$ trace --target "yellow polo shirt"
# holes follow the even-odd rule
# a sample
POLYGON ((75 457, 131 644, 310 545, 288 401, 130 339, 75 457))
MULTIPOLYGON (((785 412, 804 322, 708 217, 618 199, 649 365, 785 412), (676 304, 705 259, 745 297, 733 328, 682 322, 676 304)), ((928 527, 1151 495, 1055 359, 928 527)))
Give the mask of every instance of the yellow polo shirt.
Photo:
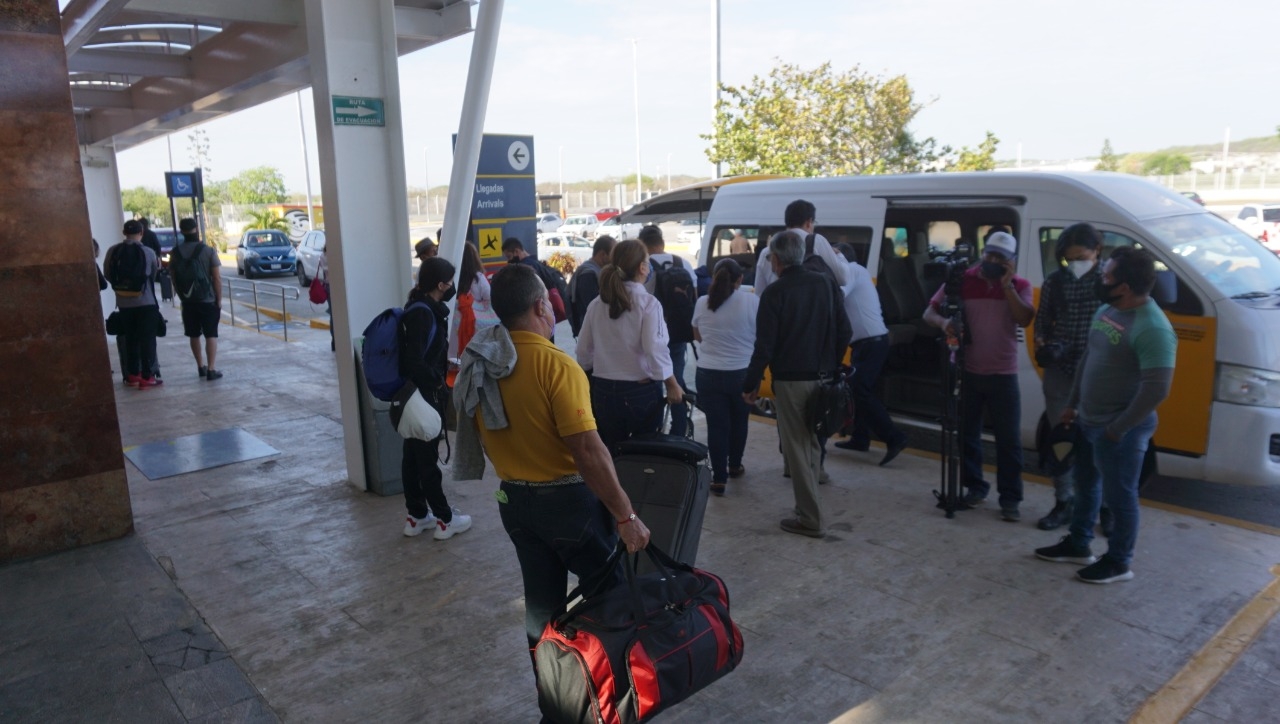
POLYGON ((476 415, 479 432, 486 453, 500 479, 539 482, 550 481, 579 471, 562 437, 596 429, 586 375, 576 361, 545 338, 531 332, 515 331, 510 335, 518 353, 514 373, 498 382, 509 424, 507 428, 491 431, 486 429, 478 409, 476 415))

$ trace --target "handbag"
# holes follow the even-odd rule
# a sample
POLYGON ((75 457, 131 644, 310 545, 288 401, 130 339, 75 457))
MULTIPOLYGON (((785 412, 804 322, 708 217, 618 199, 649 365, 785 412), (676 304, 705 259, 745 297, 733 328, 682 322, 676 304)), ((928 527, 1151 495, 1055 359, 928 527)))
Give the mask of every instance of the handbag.
POLYGON ((438 412, 425 400, 416 386, 411 382, 407 382, 396 394, 391 402, 390 415, 392 425, 403 438, 413 438, 429 442, 438 438, 441 434, 442 420, 438 412))
MULTIPOLYGON (((657 571, 637 576, 634 563, 621 542, 610 558, 608 573, 621 561, 627 582, 605 591, 594 591, 567 612, 563 609, 547 623, 534 652, 540 710, 546 718, 558 722, 625 724, 647 721, 732 671, 742 661, 743 641, 740 631, 729 616, 729 595, 723 581, 715 575, 675 561, 651 543, 644 551, 657 571)), ((567 598, 565 606, 580 594, 581 584, 567 598)), ((615 580, 607 574, 598 578, 603 584, 615 580)))
POLYGON ((323 304, 327 302, 329 296, 327 286, 319 280, 313 279, 309 288, 309 301, 314 304, 323 304))
POLYGON ((156 330, 156 336, 159 338, 164 338, 167 334, 167 319, 157 311, 158 320, 156 330))
POLYGON ((810 417, 812 430, 820 437, 828 438, 837 434, 842 428, 850 417, 853 400, 849 380, 853 372, 852 368, 844 367, 831 375, 820 378, 818 390, 811 400, 811 410, 810 417))
POLYGON ((122 320, 120 311, 116 310, 111 312, 105 321, 105 330, 108 335, 116 336, 122 333, 122 320))

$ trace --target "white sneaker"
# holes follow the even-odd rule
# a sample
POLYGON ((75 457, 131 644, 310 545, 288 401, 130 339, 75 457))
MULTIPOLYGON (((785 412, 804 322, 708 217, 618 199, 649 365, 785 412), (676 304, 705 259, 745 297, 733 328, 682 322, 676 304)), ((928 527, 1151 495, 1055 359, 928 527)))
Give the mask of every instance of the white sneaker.
POLYGON ((438 521, 429 511, 425 518, 417 518, 407 513, 406 520, 403 532, 405 536, 412 537, 416 536, 435 527, 438 521))
POLYGON ((472 524, 472 520, 469 515, 461 514, 454 509, 452 518, 450 522, 446 523, 437 519, 436 524, 437 528, 433 534, 434 540, 447 540, 455 535, 469 530, 472 524))

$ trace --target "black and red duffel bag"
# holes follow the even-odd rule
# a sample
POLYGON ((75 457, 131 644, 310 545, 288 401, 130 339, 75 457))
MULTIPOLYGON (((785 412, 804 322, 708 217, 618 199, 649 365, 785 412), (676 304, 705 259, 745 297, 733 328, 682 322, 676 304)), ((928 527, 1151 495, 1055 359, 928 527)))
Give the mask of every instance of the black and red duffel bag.
MULTIPOLYGON (((586 598, 548 623, 535 650, 540 709, 545 717, 561 724, 626 724, 646 721, 734 670, 744 654, 741 633, 730 617, 728 592, 720 577, 675 561, 651 544, 645 551, 658 571, 637 577, 633 561, 620 546, 610 561, 624 565, 627 582, 586 598)), ((579 589, 569 595, 566 605, 577 597, 579 589)))

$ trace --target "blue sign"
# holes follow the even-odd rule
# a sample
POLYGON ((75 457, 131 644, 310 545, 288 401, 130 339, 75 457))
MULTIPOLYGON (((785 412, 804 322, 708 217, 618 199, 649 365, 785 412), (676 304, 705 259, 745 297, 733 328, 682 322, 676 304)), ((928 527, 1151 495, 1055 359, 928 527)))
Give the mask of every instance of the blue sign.
POLYGON ((501 251, 502 240, 513 237, 520 239, 528 253, 536 254, 536 188, 533 138, 529 136, 495 135, 485 134, 482 139, 471 213, 472 237, 478 245, 482 259, 487 266, 505 264, 501 251))
POLYGON ((169 198, 195 198, 203 201, 202 172, 200 168, 193 171, 171 172, 165 172, 165 184, 169 198))

